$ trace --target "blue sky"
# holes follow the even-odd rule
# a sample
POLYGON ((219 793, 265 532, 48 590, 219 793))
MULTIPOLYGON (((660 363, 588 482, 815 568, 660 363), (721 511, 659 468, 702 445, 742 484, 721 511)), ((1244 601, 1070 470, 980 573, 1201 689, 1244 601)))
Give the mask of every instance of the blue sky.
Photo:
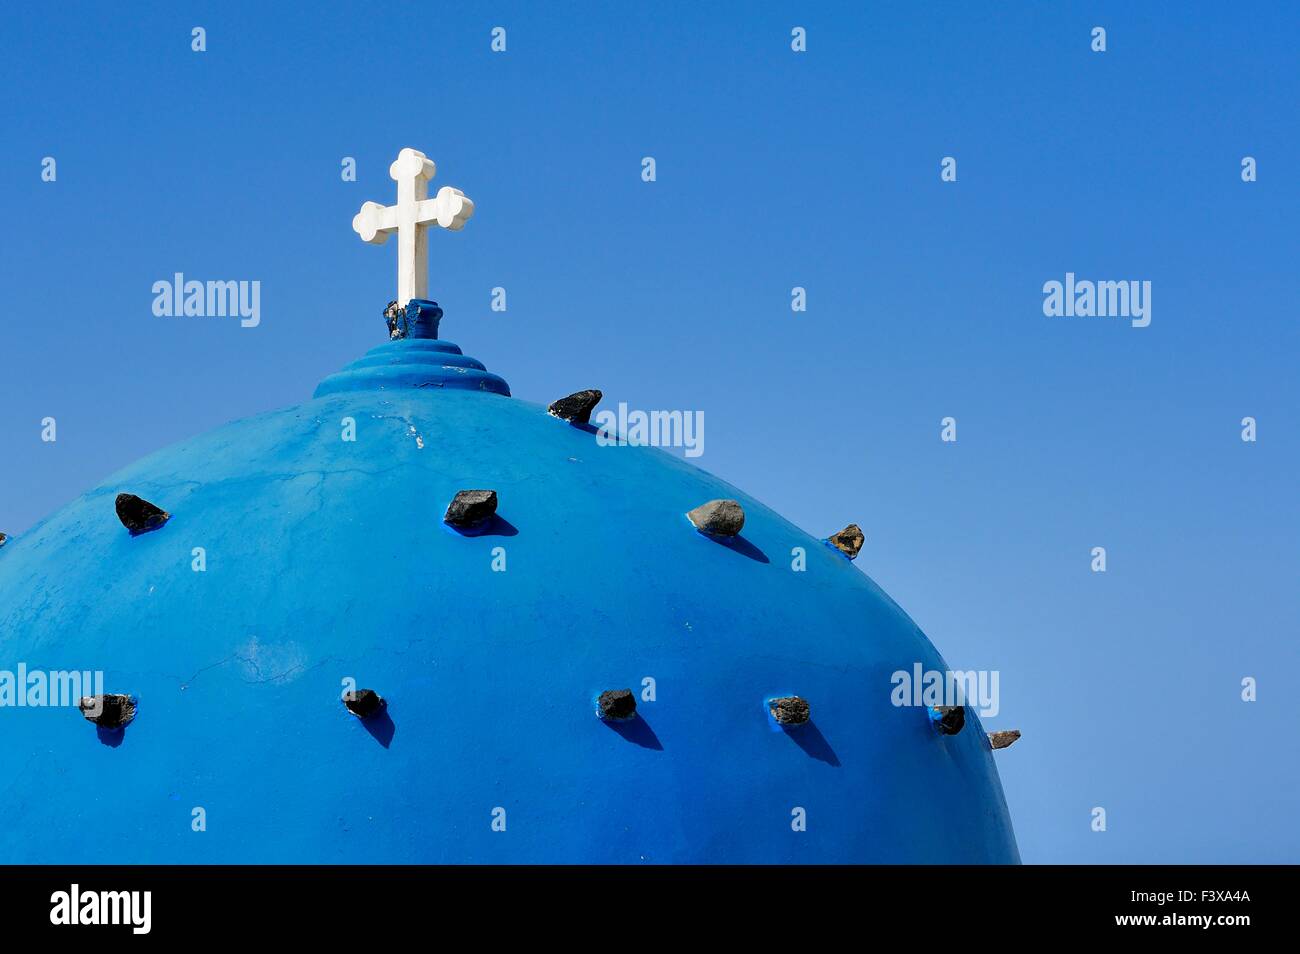
POLYGON ((1025 738, 997 757, 1025 862, 1294 862, 1300 859, 1300 767, 1290 699, 1300 667, 1297 238, 1297 19, 1293 5, 1123 4, 570 4, 551 14, 536 4, 235 4, 12 7, 0 37, 0 195, 8 219, 0 279, 7 317, 0 325, 0 529, 17 534, 109 473, 150 451, 245 415, 306 400, 318 381, 384 338, 380 310, 393 294, 395 248, 363 245, 349 226, 362 200, 394 201, 387 166, 402 145, 421 147, 478 208, 464 232, 431 235, 431 294, 447 309, 442 331, 535 402, 591 386, 632 407, 703 410, 706 467, 820 536, 855 520, 868 534, 859 564, 911 614, 955 668, 1000 670, 1001 712, 988 727, 1020 727, 1025 738), (262 323, 154 317, 151 286, 179 271, 192 278, 260 280, 262 323), (1152 323, 1044 316, 1042 284, 1065 277, 1152 282, 1152 323), (939 441, 942 417, 958 419, 957 443, 939 441), (1107 573, 1090 572, 1092 547, 1107 547, 1107 573), (791 27, 806 27, 808 52, 791 52, 791 27), (1258 182, 1241 181, 1241 157, 1257 158, 1258 182), (58 442, 39 440, 43 417, 58 419, 58 442), (1242 417, 1258 419, 1258 442, 1240 440, 1242 417), (942 157, 957 158, 957 182, 940 182, 942 157), (507 52, 489 50, 492 27, 507 28, 507 52), (508 311, 490 311, 492 287, 507 288, 508 311), (1258 679, 1258 702, 1240 701, 1244 676, 1258 679), (790 311, 794 285, 807 288, 808 311, 790 311), (1106 53, 1089 49, 1093 26, 1107 28, 1106 53), (641 181, 641 157, 656 158, 657 182, 641 181), (207 52, 191 51, 192 27, 207 29, 207 52), (1107 809, 1107 831, 1090 830, 1092 807, 1107 809), (356 158, 357 182, 341 181, 340 161, 356 158), (44 156, 57 159, 57 181, 40 180, 44 156))

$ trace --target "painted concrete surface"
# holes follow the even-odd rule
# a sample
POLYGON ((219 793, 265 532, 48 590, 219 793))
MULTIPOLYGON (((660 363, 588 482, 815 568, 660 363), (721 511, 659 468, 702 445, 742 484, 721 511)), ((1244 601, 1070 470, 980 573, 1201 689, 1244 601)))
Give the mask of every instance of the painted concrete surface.
POLYGON ((0 668, 105 671, 104 691, 136 696, 137 718, 116 738, 87 722, 76 708, 19 707, 0 710, 0 862, 719 862, 1018 862, 1018 853, 988 741, 973 709, 961 734, 941 737, 924 709, 891 705, 891 672, 946 665, 908 615, 844 556, 730 485, 656 448, 598 446, 594 435, 500 392, 482 367, 429 359, 441 342, 406 340, 383 345, 308 403, 240 421, 151 455, 111 477, 0 550, 0 668), (447 504, 459 489, 496 489, 499 520, 481 536, 462 536, 440 522, 447 504), (695 532, 684 513, 711 498, 736 498, 747 514, 742 537, 727 544, 695 532), (173 515, 163 528, 132 538, 113 513, 116 494, 137 493, 173 515), (339 702, 346 678, 379 692, 389 704, 383 719, 360 721, 339 702), (639 718, 615 725, 595 717, 596 695, 623 687, 637 694, 639 718), (783 729, 767 715, 765 700, 789 694, 811 702, 812 723, 783 729), (791 571, 793 547, 806 548, 807 571, 791 571), (207 831, 192 831, 193 808, 204 808, 207 831), (206 550, 206 572, 192 570, 194 547, 206 550), (355 419, 356 441, 341 440, 344 418, 355 419), (644 680, 653 679, 654 702, 642 699, 644 680), (791 828, 802 808, 807 830, 791 828))

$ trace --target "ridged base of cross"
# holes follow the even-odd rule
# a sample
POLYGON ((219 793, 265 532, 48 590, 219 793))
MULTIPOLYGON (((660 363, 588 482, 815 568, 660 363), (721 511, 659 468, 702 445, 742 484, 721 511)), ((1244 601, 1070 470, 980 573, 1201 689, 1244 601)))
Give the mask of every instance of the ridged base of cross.
POLYGON ((389 302, 383 313, 388 327, 390 340, 398 340, 407 338, 420 339, 438 339, 439 324, 444 312, 435 301, 424 299, 411 299, 404 307, 400 307, 396 300, 389 302))

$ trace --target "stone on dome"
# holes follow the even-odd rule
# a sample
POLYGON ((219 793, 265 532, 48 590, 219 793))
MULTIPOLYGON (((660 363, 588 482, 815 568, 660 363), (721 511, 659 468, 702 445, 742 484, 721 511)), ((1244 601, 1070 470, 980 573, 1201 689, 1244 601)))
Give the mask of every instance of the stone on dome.
POLYGON ((555 401, 548 406, 548 413, 553 416, 572 423, 581 424, 589 424, 591 412, 603 397, 603 393, 597 389, 589 389, 576 392, 555 401))
POLYGON ((992 749, 1002 749, 1010 746, 1022 736, 1020 730, 1000 730, 988 734, 989 741, 992 749))
POLYGON ((135 701, 127 694, 104 694, 80 698, 78 707, 85 718, 101 728, 112 729, 123 728, 133 720, 135 713, 135 701))
POLYGON ((343 697, 344 705, 355 715, 363 719, 374 715, 386 706, 385 700, 372 689, 366 688, 358 690, 346 692, 343 697))
POLYGON ((743 508, 736 500, 717 499, 708 502, 688 512, 687 516, 698 530, 704 533, 721 537, 733 537, 739 534, 744 525, 745 518, 743 508))
POLYGON ((929 715, 941 734, 948 735, 956 735, 963 729, 965 722, 965 706, 939 706, 931 707, 929 715))
POLYGON ((451 526, 462 529, 477 529, 485 525, 495 515, 498 501, 496 492, 492 490, 462 490, 457 493, 447 508, 443 521, 451 526))
POLYGON ((769 710, 775 721, 782 725, 800 725, 806 723, 810 720, 810 706, 806 699, 796 696, 773 698, 769 703, 769 710))
POLYGON ((602 692, 598 698, 598 704, 601 718, 613 721, 628 721, 636 716, 636 701, 631 689, 621 689, 602 692))
POLYGON ((828 542, 843 553, 852 561, 859 553, 865 540, 864 534, 859 526, 855 524, 850 524, 827 539, 828 542))
POLYGON ((154 530, 164 525, 171 515, 150 502, 130 493, 119 493, 116 498, 115 507, 118 518, 133 535, 137 535, 154 530))

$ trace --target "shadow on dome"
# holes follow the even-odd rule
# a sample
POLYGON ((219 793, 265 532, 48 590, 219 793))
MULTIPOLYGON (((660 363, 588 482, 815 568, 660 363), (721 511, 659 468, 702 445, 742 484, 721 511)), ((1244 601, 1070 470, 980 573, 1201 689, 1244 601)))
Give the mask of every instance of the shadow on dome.
POLYGON ((627 740, 648 749, 663 751, 663 746, 659 739, 642 715, 638 712, 632 719, 624 721, 612 720, 602 720, 604 724, 627 740))
POLYGON ((469 528, 457 527, 444 523, 444 527, 458 535, 467 537, 496 536, 512 537, 518 534, 518 528, 495 513, 482 526, 469 528))
POLYGON ((769 564, 770 560, 763 551, 740 535, 729 538, 714 536, 709 534, 701 533, 699 535, 759 563, 769 564))
POLYGON ((841 763, 833 750, 814 722, 810 720, 806 724, 781 726, 783 733, 789 737, 808 755, 826 763, 833 767, 840 767, 841 763))
POLYGON ((389 707, 385 706, 377 712, 363 719, 359 720, 367 732, 385 749, 389 748, 395 733, 395 725, 388 712, 389 707))

